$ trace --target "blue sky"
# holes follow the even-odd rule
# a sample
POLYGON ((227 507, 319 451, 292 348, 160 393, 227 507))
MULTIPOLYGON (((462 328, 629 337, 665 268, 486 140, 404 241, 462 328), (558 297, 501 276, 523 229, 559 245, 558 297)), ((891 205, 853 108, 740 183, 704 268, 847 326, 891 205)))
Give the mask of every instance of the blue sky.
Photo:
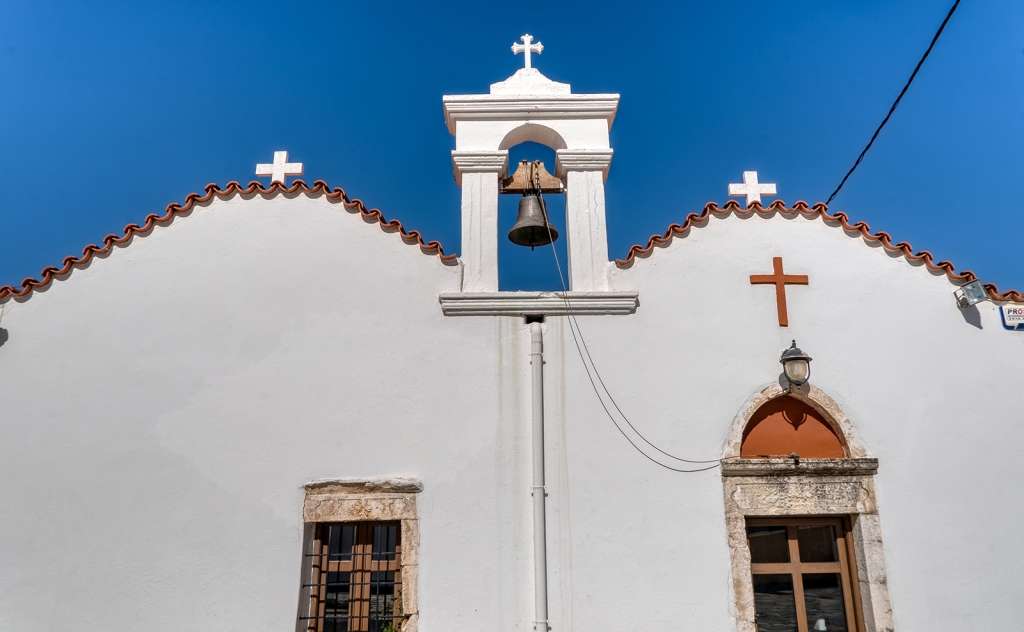
MULTIPOLYGON (((523 32, 533 33, 546 47, 534 64, 551 79, 571 83, 575 92, 620 92, 622 99, 612 135, 615 158, 607 185, 609 250, 613 258, 711 200, 720 202, 744 169, 757 169, 763 181, 777 182, 782 200, 822 201, 828 196, 887 109, 948 8, 949 0, 827 2, 809 1, 633 3, 485 2, 414 3, 150 2, 62 3, 8 0, 0 27, 0 68, 4 89, 0 105, 0 169, 7 183, 0 191, 0 284, 14 283, 210 183, 252 179, 255 162, 269 162, 273 150, 283 148, 306 165, 306 180, 323 179, 459 251, 458 191, 452 181, 448 153, 453 143, 442 121, 441 95, 482 92, 522 64, 508 47, 523 32)), ((832 206, 1002 287, 1024 287, 1024 258, 1021 251, 1024 107, 1024 3, 1013 0, 963 3, 881 139, 832 206)), ((549 254, 539 251, 505 258, 502 273, 503 288, 556 287, 549 254)), ((514 204, 504 204, 503 230, 513 222, 514 204)))

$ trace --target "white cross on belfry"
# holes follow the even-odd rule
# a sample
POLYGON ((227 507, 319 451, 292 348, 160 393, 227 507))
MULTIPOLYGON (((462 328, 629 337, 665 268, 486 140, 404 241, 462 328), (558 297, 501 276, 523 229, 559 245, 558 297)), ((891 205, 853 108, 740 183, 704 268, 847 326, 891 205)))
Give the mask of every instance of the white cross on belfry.
POLYGON ((775 183, 758 183, 758 176, 756 171, 743 171, 743 183, 730 183, 728 187, 728 192, 729 196, 746 196, 747 207, 753 202, 761 202, 761 194, 775 196, 777 191, 775 183))
POLYGON ((258 163, 256 166, 256 176, 271 176, 271 183, 276 181, 285 184, 285 180, 286 176, 299 176, 303 174, 303 163, 287 163, 288 151, 275 151, 274 156, 273 163, 258 163))
POLYGON ((533 36, 529 34, 525 34, 521 36, 522 44, 517 43, 513 43, 511 49, 514 54, 524 53, 524 68, 532 68, 532 62, 531 53, 541 54, 544 48, 542 42, 533 43, 533 36))

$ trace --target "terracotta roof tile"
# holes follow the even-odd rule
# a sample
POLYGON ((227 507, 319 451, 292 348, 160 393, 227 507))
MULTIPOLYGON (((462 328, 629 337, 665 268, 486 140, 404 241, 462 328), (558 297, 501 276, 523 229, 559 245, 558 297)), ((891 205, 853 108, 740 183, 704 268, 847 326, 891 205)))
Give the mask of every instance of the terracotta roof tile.
POLYGON ((398 232, 405 243, 419 246, 425 254, 438 256, 444 265, 456 265, 457 255, 445 254, 442 245, 436 241, 425 242, 418 231, 406 229, 400 221, 386 219, 379 209, 368 209, 360 199, 350 199, 343 188, 330 186, 320 179, 309 185, 300 179, 287 186, 275 181, 269 187, 255 181, 243 185, 234 180, 221 187, 215 184, 207 184, 202 194, 192 193, 187 196, 182 204, 172 203, 167 206, 162 214, 153 213, 146 216, 142 224, 128 224, 120 234, 110 234, 103 238, 102 245, 91 244, 85 247, 80 255, 66 257, 59 268, 52 266, 43 269, 38 278, 26 278, 17 286, 0 286, 0 304, 12 300, 26 300, 34 291, 46 288, 53 280, 66 278, 74 269, 87 266, 95 255, 108 255, 115 246, 127 245, 135 235, 145 235, 157 225, 168 225, 176 216, 188 213, 198 204, 205 204, 214 198, 227 199, 237 195, 261 195, 268 198, 283 194, 305 194, 311 196, 322 195, 332 202, 340 203, 350 212, 359 214, 365 221, 376 222, 384 232, 398 232))
MULTIPOLYGON (((663 233, 652 235, 645 244, 631 246, 624 258, 616 260, 615 264, 622 269, 630 268, 637 258, 647 258, 654 252, 655 247, 667 247, 675 236, 683 236, 696 224, 707 219, 712 215, 726 216, 730 214, 757 214, 764 216, 787 213, 802 215, 809 218, 819 218, 827 223, 839 225, 848 233, 856 233, 868 241, 879 243, 890 252, 900 252, 911 263, 923 263, 932 273, 943 272, 953 283, 964 283, 976 280, 977 276, 969 270, 958 272, 950 261, 935 261, 930 251, 915 252, 909 242, 894 243, 890 235, 884 231, 872 232, 870 226, 863 222, 851 223, 844 212, 830 213, 826 205, 820 203, 810 206, 801 200, 789 207, 779 199, 766 207, 754 201, 746 208, 731 200, 721 207, 710 201, 700 213, 690 213, 682 224, 671 224, 663 233)), ((1024 302, 1024 292, 1017 290, 1000 291, 994 284, 984 284, 990 298, 999 301, 1024 302)))
MULTIPOLYGON (((245 186, 233 180, 222 187, 208 183, 203 194, 191 193, 182 204, 170 203, 162 214, 147 215, 142 225, 132 224, 125 226, 121 234, 110 234, 103 238, 101 246, 90 244, 84 248, 81 255, 65 257, 60 267, 51 266, 42 270, 38 278, 26 278, 17 286, 0 286, 0 304, 12 299, 25 300, 36 290, 46 288, 53 280, 66 278, 77 267, 86 267, 94 256, 109 254, 115 246, 126 245, 137 234, 146 235, 154 226, 169 224, 176 216, 188 213, 198 204, 205 204, 215 197, 225 199, 238 195, 261 195, 269 198, 281 194, 323 195, 330 201, 343 204, 347 210, 359 213, 364 220, 377 222, 384 232, 398 232, 405 243, 419 245, 424 254, 437 255, 444 265, 456 265, 457 255, 445 253, 442 245, 436 241, 424 241, 419 231, 406 229, 399 220, 387 220, 379 209, 368 209, 360 199, 350 199, 343 188, 330 186, 320 179, 309 185, 300 179, 287 186, 275 182, 268 186, 254 181, 245 186)), ((847 232, 857 233, 868 241, 877 242, 890 251, 899 251, 909 262, 922 263, 932 272, 944 272, 953 283, 969 282, 978 279, 974 273, 967 270, 958 273, 950 261, 935 262, 930 251, 915 252, 908 242, 894 243, 890 235, 884 231, 872 232, 870 226, 863 222, 851 223, 845 212, 830 213, 824 204, 809 205, 801 200, 789 207, 779 199, 766 207, 755 202, 745 209, 734 200, 720 206, 715 203, 707 203, 700 213, 690 213, 682 224, 671 224, 663 233, 652 235, 645 244, 631 246, 624 258, 616 260, 615 264, 622 269, 630 268, 637 258, 648 258, 656 247, 667 247, 675 236, 683 236, 697 223, 708 219, 712 214, 721 215, 748 213, 769 216, 779 213, 796 213, 839 225, 847 232)), ((984 284, 991 299, 1001 301, 1024 302, 1024 292, 1013 290, 1002 292, 993 284, 984 284)))

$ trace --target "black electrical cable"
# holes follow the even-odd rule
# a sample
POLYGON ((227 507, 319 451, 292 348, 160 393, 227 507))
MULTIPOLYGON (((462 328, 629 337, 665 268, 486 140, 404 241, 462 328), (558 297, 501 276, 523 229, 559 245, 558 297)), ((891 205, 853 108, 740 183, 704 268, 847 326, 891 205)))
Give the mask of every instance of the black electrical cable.
POLYGON ((569 326, 577 351, 593 390, 605 413, 618 431, 640 454, 652 462, 671 471, 685 473, 694 473, 710 470, 720 466, 720 460, 693 460, 677 457, 663 450, 647 439, 629 420, 619 407, 604 383, 593 360, 579 324, 571 310, 567 287, 554 242, 545 202, 539 184, 535 182, 538 198, 549 235, 549 242, 563 291, 562 297, 566 305, 569 326), (637 445, 620 426, 601 396, 591 371, 591 368, 608 397, 629 427, 648 445, 664 455, 676 460, 693 464, 714 463, 707 467, 692 469, 671 467, 653 458, 637 445), (584 349, 586 349, 586 357, 591 361, 584 360, 584 349))
MULTIPOLYGON (((679 457, 672 454, 660 448, 645 437, 633 424, 625 413, 621 409, 610 391, 605 384, 591 356, 589 348, 580 330, 580 335, 587 358, 593 367, 599 383, 607 395, 613 406, 619 413, 628 426, 648 445, 660 453, 672 459, 688 463, 695 464, 717 463, 720 459, 704 460, 696 460, 679 457)), ((573 321, 579 330, 578 321, 572 316, 573 321)))
POLYGON ((826 201, 826 205, 830 204, 859 165, 878 137, 883 128, 887 124, 921 68, 939 39, 949 21, 958 7, 960 0, 955 0, 914 69, 882 121, 875 130, 869 141, 826 201))

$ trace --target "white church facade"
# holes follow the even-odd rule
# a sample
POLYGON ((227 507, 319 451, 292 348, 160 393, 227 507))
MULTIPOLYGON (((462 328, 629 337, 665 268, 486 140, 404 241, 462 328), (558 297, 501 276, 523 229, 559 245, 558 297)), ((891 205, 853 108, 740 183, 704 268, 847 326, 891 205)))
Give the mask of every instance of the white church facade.
POLYGON ((282 152, 257 171, 272 183, 212 185, 17 286, 0 287, 0 499, 0 630, 325 632, 685 630, 735 632, 1018 630, 1024 593, 1017 533, 1024 514, 1017 491, 1024 465, 1012 447, 1024 441, 1020 376, 1024 374, 1024 332, 1009 330, 1024 314, 1024 293, 1000 290, 822 205, 761 200, 776 191, 750 171, 730 192, 747 198, 710 205, 612 261, 607 248, 604 186, 614 155, 608 136, 620 101, 617 94, 580 94, 543 76, 529 61, 540 46, 524 36, 525 67, 484 94, 444 96, 454 178, 461 191, 461 248, 458 257, 326 183, 287 179, 303 169, 282 152), (565 199, 566 292, 506 292, 498 288, 499 197, 516 183, 508 149, 531 140, 555 151, 555 174, 524 171, 565 199))

